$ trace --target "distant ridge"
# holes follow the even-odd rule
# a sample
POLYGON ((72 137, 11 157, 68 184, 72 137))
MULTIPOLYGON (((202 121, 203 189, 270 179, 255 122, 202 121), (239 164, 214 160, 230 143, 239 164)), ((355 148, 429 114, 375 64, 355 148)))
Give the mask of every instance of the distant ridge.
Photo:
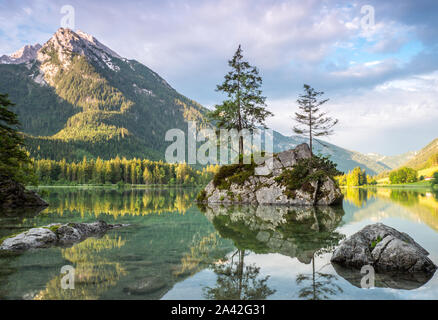
POLYGON ((416 169, 422 169, 426 167, 429 159, 432 155, 438 154, 438 138, 436 138, 426 146, 419 151, 413 158, 403 164, 403 166, 410 167, 416 169))
MULTIPOLYGON (((398 166, 398 164, 404 162, 411 157, 412 153, 411 152, 396 156, 383 156, 375 154, 372 156, 366 155, 359 152, 348 150, 330 143, 316 139, 318 141, 314 145, 314 150, 315 154, 319 153, 326 156, 329 156, 331 160, 338 164, 338 169, 344 172, 347 172, 358 166, 366 170, 369 175, 376 175, 383 172, 392 170, 398 166)), ((286 136, 274 131, 274 152, 278 152, 293 148, 299 144, 305 142, 309 140, 299 136, 286 136)))

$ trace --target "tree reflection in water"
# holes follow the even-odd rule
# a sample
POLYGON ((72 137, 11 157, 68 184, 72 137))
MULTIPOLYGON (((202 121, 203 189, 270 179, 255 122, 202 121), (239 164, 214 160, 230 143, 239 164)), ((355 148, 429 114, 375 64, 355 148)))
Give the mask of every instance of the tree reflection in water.
POLYGON ((216 264, 213 269, 217 276, 217 284, 215 288, 208 287, 204 289, 204 295, 207 299, 218 300, 263 300, 276 291, 271 289, 266 285, 269 276, 259 279, 260 268, 256 267, 254 264, 245 266, 244 259, 246 254, 245 250, 238 249, 233 254, 229 262, 222 264, 216 264), (237 261, 233 260, 237 255, 237 261))
MULTIPOLYGON (((341 287, 334 283, 338 278, 338 277, 332 274, 321 272, 322 269, 329 264, 325 265, 317 271, 315 269, 315 257, 334 250, 335 247, 343 237, 338 235, 337 233, 332 233, 330 237, 327 238, 327 242, 325 242, 323 247, 313 253, 312 258, 312 274, 298 274, 296 281, 297 285, 304 285, 310 281, 310 286, 305 286, 299 290, 299 297, 305 299, 314 300, 329 299, 329 297, 343 292, 341 287)), ((319 223, 317 212, 317 207, 313 215, 315 223, 314 222, 315 231, 319 233, 324 226, 319 223)))
POLYGON ((260 269, 254 265, 244 267, 244 257, 247 250, 257 253, 278 253, 291 257, 296 257, 301 263, 308 264, 312 263, 312 271, 311 275, 299 274, 296 281, 299 286, 306 285, 300 291, 299 298, 317 299, 324 298, 342 291, 334 282, 338 277, 315 269, 315 257, 331 251, 344 236, 334 231, 341 221, 344 213, 343 208, 318 207, 254 206, 246 205, 232 206, 208 205, 200 208, 211 221, 221 236, 232 240, 237 249, 233 256, 238 255, 238 261, 233 263, 233 259, 225 264, 213 266, 213 270, 217 275, 217 286, 213 288, 206 288, 206 297, 212 299, 264 299, 275 292, 267 286, 268 277, 258 279, 260 269))
POLYGON ((312 258, 312 274, 299 274, 296 279, 297 285, 304 287, 299 290, 299 297, 304 299, 315 300, 328 299, 332 296, 343 292, 342 288, 333 282, 339 279, 338 277, 332 274, 321 272, 324 267, 328 265, 328 264, 325 265, 317 271, 315 269, 315 252, 312 258), (310 282, 310 285, 305 286, 305 285, 310 282))

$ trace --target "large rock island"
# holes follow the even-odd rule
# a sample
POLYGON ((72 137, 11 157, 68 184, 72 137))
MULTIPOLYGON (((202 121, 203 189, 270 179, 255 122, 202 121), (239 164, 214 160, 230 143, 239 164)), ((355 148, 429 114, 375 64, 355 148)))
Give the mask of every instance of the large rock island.
POLYGON ((333 175, 336 170, 335 165, 326 159, 312 156, 309 146, 305 144, 301 144, 294 149, 275 154, 269 157, 262 163, 258 165, 254 163, 248 164, 237 164, 222 166, 213 179, 198 196, 198 201, 206 203, 221 203, 228 204, 235 203, 258 204, 297 205, 332 205, 340 203, 342 199, 342 193, 333 179, 333 175))

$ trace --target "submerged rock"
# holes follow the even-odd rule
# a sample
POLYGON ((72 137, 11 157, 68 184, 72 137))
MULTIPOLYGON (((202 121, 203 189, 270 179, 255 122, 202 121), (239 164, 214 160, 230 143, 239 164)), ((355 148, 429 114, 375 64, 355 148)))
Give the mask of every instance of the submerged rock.
POLYGON ((372 265, 377 272, 415 272, 434 273, 437 267, 428 257, 429 253, 417 243, 407 234, 398 231, 381 223, 372 224, 367 226, 344 241, 341 244, 334 252, 331 261, 345 267, 355 268, 359 269, 365 265, 372 265))
MULTIPOLYGON (((233 165, 228 166, 226 174, 219 172, 200 194, 197 201, 208 203, 221 203, 230 204, 234 203, 257 204, 306 205, 331 205, 340 203, 343 197, 340 189, 333 180, 327 174, 320 176, 315 180, 311 180, 303 182, 297 181, 291 181, 292 172, 300 161, 304 159, 311 159, 312 155, 309 146, 304 143, 292 150, 288 150, 271 156, 259 165, 244 165, 239 168, 234 169, 233 165), (291 190, 290 185, 298 185, 291 190)), ((313 168, 308 174, 314 173, 317 169, 313 168)))
POLYGON ((28 190, 20 183, 8 178, 0 177, 0 208, 5 209, 10 209, 24 207, 44 207, 48 205, 35 191, 28 190))
POLYGON ((21 251, 36 248, 43 248, 58 245, 67 245, 82 241, 91 236, 101 235, 111 229, 126 226, 121 224, 108 224, 102 221, 91 223, 80 223, 58 224, 52 224, 43 227, 33 228, 27 231, 5 239, 0 245, 0 250, 21 251))
POLYGON ((146 295, 154 293, 160 290, 165 288, 168 285, 162 278, 158 277, 151 276, 140 280, 134 284, 131 285, 124 288, 123 291, 129 295, 146 295))

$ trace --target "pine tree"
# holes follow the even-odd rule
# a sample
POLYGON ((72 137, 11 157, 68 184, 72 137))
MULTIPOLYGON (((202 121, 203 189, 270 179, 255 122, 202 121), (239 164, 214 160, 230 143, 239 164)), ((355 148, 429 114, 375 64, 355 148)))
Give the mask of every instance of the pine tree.
POLYGON ((143 173, 143 180, 144 184, 148 184, 152 183, 152 176, 150 172, 147 167, 145 167, 143 173))
MULTIPOLYGON (((240 44, 233 57, 228 63, 232 70, 226 73, 224 82, 220 85, 218 85, 216 91, 227 93, 228 99, 219 105, 216 105, 214 110, 207 115, 211 120, 215 121, 215 125, 219 128, 232 129, 236 129, 240 132, 243 128, 252 131, 259 125, 265 127, 265 122, 266 118, 273 115, 270 111, 266 110, 265 98, 262 94, 261 88, 262 80, 256 67, 252 66, 247 62, 243 60, 241 45, 240 44)), ((243 137, 239 137, 239 155, 243 155, 243 137)))
POLYGON ((113 172, 112 168, 111 163, 110 161, 105 161, 104 176, 105 183, 113 183, 114 181, 113 176, 113 172))
POLYGON ((301 113, 296 112, 294 119, 303 126, 294 126, 293 130, 296 134, 310 137, 309 138, 309 144, 312 155, 313 153, 313 137, 327 136, 333 134, 332 128, 338 123, 338 119, 334 119, 326 116, 326 113, 320 111, 320 107, 330 99, 321 100, 318 98, 324 94, 324 92, 318 92, 307 84, 304 84, 304 89, 305 93, 299 96, 298 102, 301 113))
POLYGON ((31 161, 27 153, 24 149, 24 140, 17 130, 19 123, 17 115, 8 108, 15 106, 8 98, 8 94, 0 94, 0 178, 5 179, 12 179, 18 182, 25 183, 36 183, 36 177, 33 171, 33 166, 31 166, 31 161))

